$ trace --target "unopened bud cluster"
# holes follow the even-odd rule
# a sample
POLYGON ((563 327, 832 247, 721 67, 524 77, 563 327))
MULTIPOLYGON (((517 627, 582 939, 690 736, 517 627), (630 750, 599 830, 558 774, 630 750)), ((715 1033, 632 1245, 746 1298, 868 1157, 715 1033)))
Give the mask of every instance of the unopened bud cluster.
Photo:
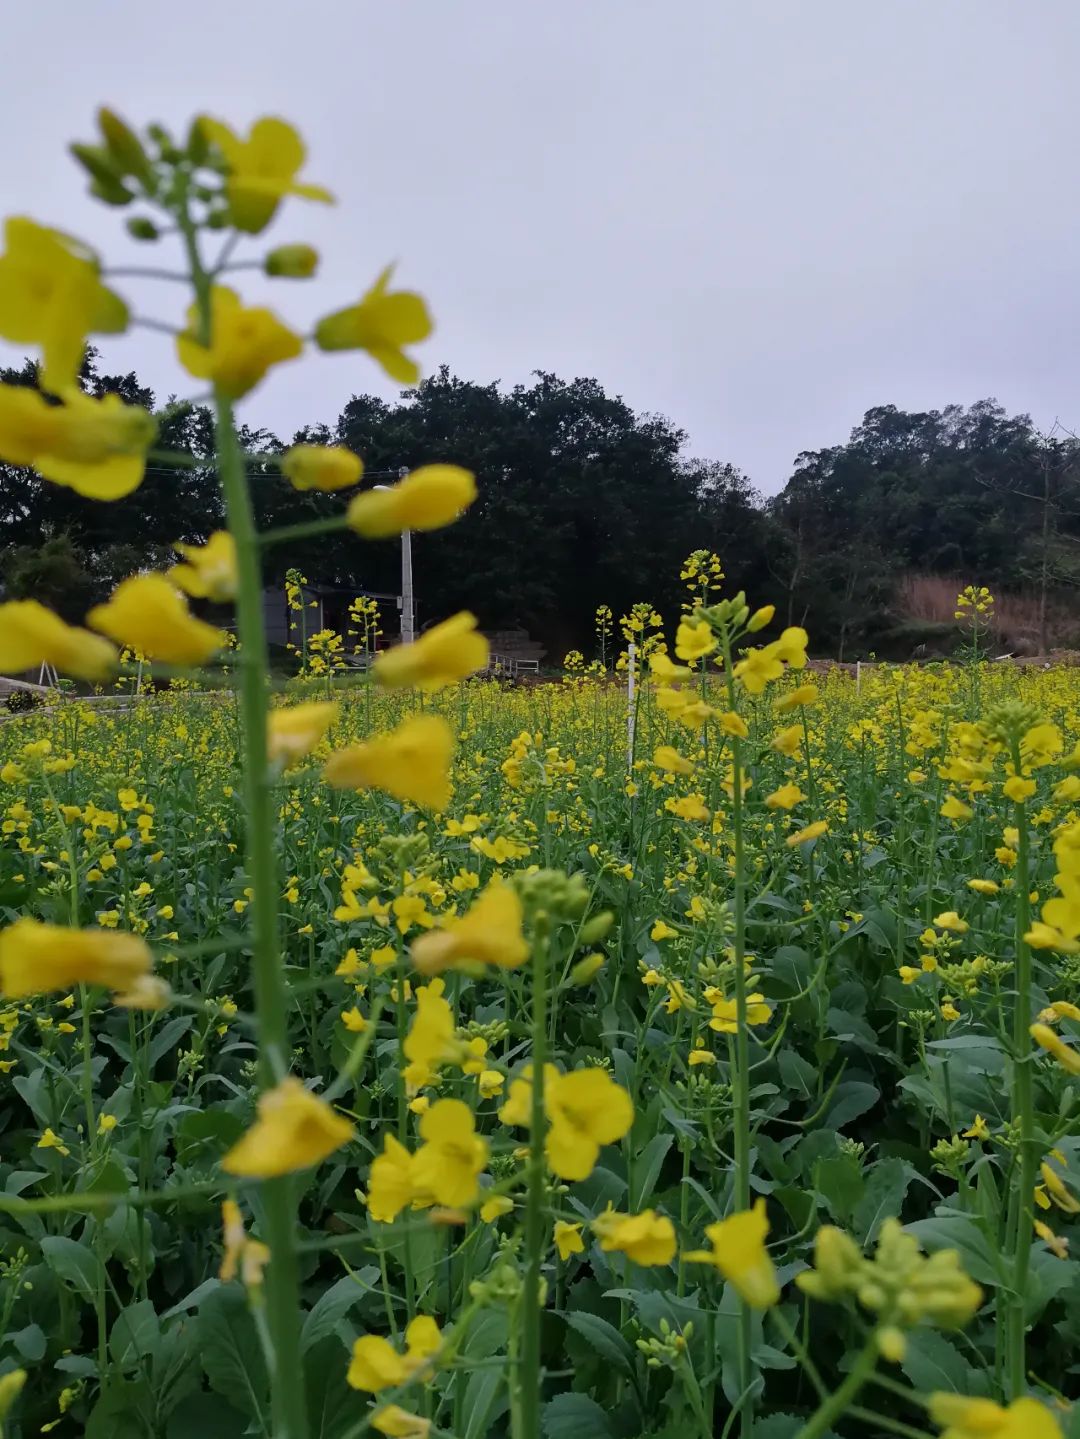
POLYGON ((902 1331, 924 1322, 947 1328, 959 1327, 971 1319, 982 1301, 982 1291, 963 1271, 957 1250, 941 1250, 928 1257, 921 1252, 917 1240, 903 1229, 899 1221, 891 1217, 883 1223, 874 1257, 868 1260, 849 1236, 835 1226, 825 1226, 817 1233, 813 1268, 797 1276, 796 1283, 810 1297, 828 1302, 852 1298, 880 1319, 879 1346, 885 1357, 898 1360, 903 1357, 902 1331))

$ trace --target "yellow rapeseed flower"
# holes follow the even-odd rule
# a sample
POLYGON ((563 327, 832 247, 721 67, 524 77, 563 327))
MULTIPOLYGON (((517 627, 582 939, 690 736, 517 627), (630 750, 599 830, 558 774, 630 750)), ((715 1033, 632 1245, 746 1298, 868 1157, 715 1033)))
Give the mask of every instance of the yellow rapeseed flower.
POLYGON ((442 1341, 438 1325, 432 1317, 420 1315, 412 1319, 404 1332, 405 1352, 400 1354, 383 1336, 363 1335, 355 1340, 346 1382, 352 1387, 370 1393, 377 1393, 386 1388, 397 1388, 430 1367, 430 1361, 439 1351, 442 1341))
POLYGON ((222 1168, 229 1174, 254 1178, 272 1178, 315 1165, 353 1138, 355 1132, 352 1124, 334 1111, 331 1106, 308 1090, 299 1079, 289 1076, 259 1097, 255 1122, 221 1160, 222 1168))
POLYGON ((441 716, 426 714, 408 717, 394 731, 334 752, 325 763, 323 774, 327 782, 337 788, 378 788, 399 799, 439 811, 445 809, 451 798, 449 768, 453 751, 453 736, 448 724, 441 716))
POLYGON ((450 1005, 443 995, 443 981, 435 978, 430 985, 418 987, 416 991, 417 1008, 402 1046, 404 1055, 410 1062, 433 1067, 452 1057, 454 1052, 455 1019, 450 1005))
POLYGON ((954 793, 949 793, 940 808, 940 814, 946 818, 958 822, 964 822, 971 819, 974 813, 973 809, 962 801, 954 793))
POLYGON ((671 684, 689 677, 692 672, 689 667, 676 665, 664 651, 653 651, 649 656, 649 667, 651 676, 656 683, 671 684))
POLYGON ((527 960, 530 951, 522 929, 524 914, 521 898, 513 887, 495 877, 463 915, 449 920, 444 927, 432 930, 414 941, 411 948, 412 963, 424 974, 435 975, 447 969, 489 964, 500 969, 518 968, 527 960))
POLYGON ((67 235, 23 217, 9 217, 4 224, 5 252, 0 258, 0 337, 18 345, 36 345, 42 353, 42 383, 46 389, 59 392, 75 383, 89 333, 122 333, 128 325, 128 310, 123 301, 100 283, 98 264, 91 251, 67 235))
POLYGON ((765 804, 767 808, 789 810, 807 797, 796 784, 788 782, 765 797, 765 804))
POLYGON ((235 541, 229 531, 215 531, 204 546, 176 542, 173 547, 182 557, 183 562, 172 566, 167 573, 169 580, 189 596, 208 599, 217 604, 235 598, 237 583, 237 565, 235 541))
POLYGON ((1068 1073, 1076 1075, 1080 1073, 1080 1052, 1065 1043, 1056 1032, 1045 1023, 1035 1023, 1030 1028, 1030 1035, 1039 1045, 1055 1058, 1068 1073))
POLYGON ((337 701, 313 701, 305 703, 273 709, 268 716, 268 753, 271 761, 289 764, 311 752, 339 718, 340 706, 337 701))
POLYGON ((387 266, 357 304, 326 316, 316 326, 315 339, 318 346, 325 351, 361 349, 367 352, 391 378, 408 385, 416 384, 420 376, 419 365, 403 352, 405 345, 421 342, 431 334, 432 324, 425 302, 420 295, 409 291, 390 291, 389 286, 394 266, 387 266))
POLYGON ((490 649, 486 638, 476 631, 476 617, 466 610, 432 627, 411 644, 397 646, 379 655, 372 666, 377 681, 386 688, 415 687, 431 693, 487 667, 490 649))
POLYGON ((407 530, 428 531, 442 528, 454 522, 477 497, 475 478, 471 472, 458 466, 445 464, 432 464, 415 469, 392 487, 372 489, 359 494, 350 502, 346 516, 349 527, 365 538, 376 539, 398 535, 407 530))
POLYGON ((125 990, 151 971, 152 959, 149 949, 141 938, 120 931, 69 928, 22 917, 0 932, 0 989, 7 998, 20 998, 56 989, 67 989, 80 982, 125 990))
POLYGON ((765 1245, 769 1227, 764 1198, 759 1198, 751 1210, 739 1212, 706 1227, 706 1236, 712 1246, 710 1250, 689 1252, 684 1256, 688 1261, 712 1264, 735 1289, 742 1299, 753 1308, 766 1309, 775 1304, 781 1296, 775 1269, 765 1245))
POLYGON ((144 475, 146 454, 156 432, 156 421, 140 406, 127 405, 114 393, 95 398, 69 388, 63 404, 53 405, 34 389, 0 384, 0 456, 11 463, 33 467, 44 479, 72 489, 85 498, 108 502, 124 497, 138 487, 144 475))
POLYGON ((367 1205, 371 1219, 381 1223, 389 1223, 417 1197, 413 1180, 413 1157, 403 1145, 389 1133, 384 1138, 384 1151, 372 1161, 368 1180, 367 1205))
POLYGON ((679 624, 676 636, 675 650, 678 658, 689 661, 694 661, 713 653, 717 647, 717 641, 709 624, 705 621, 694 621, 683 619, 679 624))
POLYGON ((941 1439, 1063 1439, 1063 1431, 1055 1418, 1043 1404, 1029 1396, 1016 1399, 1006 1409, 989 1399, 971 1398, 955 1393, 935 1393, 930 1396, 928 1407, 931 1420, 942 1429, 941 1439))
POLYGON ((237 399, 245 395, 259 383, 272 365, 295 358, 302 352, 302 341, 268 309, 244 307, 237 293, 224 286, 214 286, 211 297, 211 337, 208 346, 199 340, 199 316, 196 306, 188 310, 189 329, 176 338, 178 359, 187 372, 198 379, 209 380, 226 398, 237 399))
POLYGON ((44 606, 33 600, 0 602, 0 671, 13 674, 46 663, 65 673, 86 680, 101 681, 117 668, 118 652, 109 642, 86 630, 68 625, 44 606))
POLYGON ((226 170, 226 195, 229 219, 236 228, 247 233, 259 233, 269 223, 282 199, 287 195, 332 204, 335 197, 323 187, 297 181, 296 176, 306 157, 305 147, 296 130, 287 122, 275 117, 263 117, 254 122, 247 139, 242 139, 226 124, 208 117, 199 117, 199 125, 205 137, 220 151, 226 170))
POLYGON ((628 1214, 609 1210, 597 1216, 590 1224, 599 1239, 603 1252, 622 1252, 635 1263, 644 1266, 669 1264, 674 1257, 677 1245, 674 1227, 670 1218, 658 1214, 651 1208, 636 1214, 628 1214))
MULTIPOLYGON (((709 1022, 709 1027, 715 1031, 726 1033, 737 1033, 736 1008, 736 1000, 719 997, 712 1002, 712 1017, 709 1022)), ((758 1026, 768 1023, 772 1016, 772 1009, 759 992, 746 997, 746 1021, 749 1026, 758 1026)))
POLYGON ((557 1220, 554 1225, 553 1237, 560 1259, 564 1262, 573 1255, 584 1251, 584 1243, 581 1236, 582 1223, 578 1222, 573 1223, 561 1220, 557 1220))
POLYGON ((787 837, 785 842, 788 847, 794 847, 815 840, 825 834, 828 830, 828 823, 822 820, 816 821, 787 837))
POLYGON ((601 1068, 589 1068, 565 1074, 546 1075, 544 1090, 545 1113, 550 1123, 544 1151, 549 1165, 555 1175, 568 1180, 580 1180, 589 1176, 595 1166, 602 1146, 616 1142, 629 1132, 634 1114, 631 1097, 601 1068))
POLYGON ((177 665, 198 665, 210 659, 225 643, 225 633, 191 614, 183 597, 162 574, 144 574, 122 581, 107 603, 93 607, 87 616, 88 624, 117 642, 149 658, 177 665))
POLYGON ((463 1101, 455 1099, 439 1099, 421 1116, 419 1130, 423 1145, 413 1157, 412 1178, 415 1188, 438 1204, 453 1207, 470 1205, 479 1193, 479 1176, 488 1160, 488 1142, 476 1133, 473 1113, 463 1101))
POLYGON ((294 488, 300 491, 315 490, 329 492, 351 487, 358 483, 363 473, 363 462, 351 450, 338 446, 323 446, 303 444, 291 447, 280 459, 281 470, 294 488))
POLYGON ((818 687, 813 684, 804 684, 793 689, 778 698, 774 703, 774 711, 778 714, 784 714, 792 711, 797 708, 810 706, 817 701, 819 693, 818 687))

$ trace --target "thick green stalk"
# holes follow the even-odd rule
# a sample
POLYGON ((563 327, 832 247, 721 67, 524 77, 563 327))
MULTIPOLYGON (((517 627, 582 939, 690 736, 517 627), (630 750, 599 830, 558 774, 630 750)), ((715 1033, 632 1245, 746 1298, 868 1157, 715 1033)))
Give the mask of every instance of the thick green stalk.
MULTIPOLYGON (((740 738, 734 735, 731 742, 732 820, 734 848, 734 977, 736 1017, 733 1123, 733 1141, 735 1165, 735 1209, 741 1211, 749 1209, 751 1191, 749 1083, 750 1073, 745 962, 746 877, 743 832, 743 782, 740 738)), ((744 1300, 740 1300, 738 1335, 739 1390, 741 1394, 748 1395, 752 1384, 752 1311, 744 1300)), ((735 689, 730 638, 725 630, 722 639, 729 706, 735 711, 735 689)), ((751 1439, 754 1426, 754 1402, 746 1397, 741 1419, 742 1439, 751 1439)))
MULTIPOLYGON (((262 605, 262 590, 257 533, 229 398, 215 391, 217 465, 230 529, 237 551, 237 633, 239 641, 240 713, 243 742, 243 786, 246 814, 246 857, 253 895, 250 907, 255 1005, 258 1020, 260 1082, 263 1090, 273 1087, 288 1072, 290 1056, 287 1015, 287 990, 278 942, 277 913, 278 881, 274 848, 276 817, 267 754, 267 690, 268 656, 262 605)), ((263 1182, 266 1237, 272 1256, 267 1278, 267 1321, 275 1355, 271 1383, 274 1439, 307 1439, 307 1416, 302 1368, 298 1365, 300 1326, 299 1281, 295 1242, 296 1208, 293 1180, 287 1176, 263 1182)))
MULTIPOLYGON (((278 941, 277 918, 278 881, 274 842, 276 817, 268 763, 267 732, 268 653, 262 604, 262 583, 258 536, 230 397, 214 386, 216 460, 229 530, 235 543, 237 568, 236 631, 240 645, 239 664, 246 863, 253 893, 249 911, 252 938, 254 995, 258 1025, 260 1086, 264 1092, 285 1077, 289 1069, 288 996, 278 941)), ((295 1239, 297 1209, 292 1177, 286 1176, 263 1182, 264 1235, 272 1256, 266 1279, 266 1319, 274 1353, 270 1376, 273 1439, 307 1439, 308 1427, 303 1370, 298 1363, 300 1326, 299 1277, 295 1239)), ((177 213, 196 297, 197 331, 203 344, 212 343, 211 277, 202 263, 195 229, 184 196, 177 213)))
POLYGON ((544 1067, 546 1061, 549 946, 546 917, 538 915, 532 958, 531 1053, 532 1081, 529 1166, 525 1218, 525 1266, 521 1305, 521 1345, 516 1377, 517 1390, 515 1439, 540 1439, 540 1409, 541 1269, 544 1250, 544 1209, 546 1194, 544 1067))
MULTIPOLYGON (((1023 938, 1030 926, 1030 884, 1029 839, 1025 803, 1019 802, 1014 805, 1015 822, 1019 835, 1015 881, 1015 977, 1016 991, 1013 1040, 1013 1116, 1019 1125, 1019 1164, 1015 1243, 1012 1264, 1012 1288, 1007 1331, 1007 1372, 1009 1397, 1014 1399, 1026 1393, 1026 1329, 1025 1298, 1032 1243, 1032 1204, 1038 1158, 1034 1127, 1031 1021, 1032 953, 1023 938)), ((1014 740, 1012 748, 1015 773, 1021 774, 1019 744, 1014 740)))

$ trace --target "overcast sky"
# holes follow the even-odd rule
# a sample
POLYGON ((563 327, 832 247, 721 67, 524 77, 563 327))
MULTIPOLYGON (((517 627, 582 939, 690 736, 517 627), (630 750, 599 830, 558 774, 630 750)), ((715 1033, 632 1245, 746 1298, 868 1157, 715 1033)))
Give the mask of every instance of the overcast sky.
MULTIPOLYGON (((873 403, 924 409, 994 395, 1010 409, 1080 428, 1076 145, 1080 116, 1080 6, 1073 0, 541 0, 93 0, 36 0, 4 6, 0 188, 4 209, 68 228, 117 259, 163 260, 166 245, 134 247, 123 238, 121 214, 91 202, 65 143, 93 135, 92 113, 104 101, 139 123, 157 118, 177 127, 202 110, 244 127, 264 112, 293 119, 310 146, 306 175, 339 194, 337 208, 290 203, 263 239, 312 241, 325 257, 316 282, 269 286, 282 316, 299 323, 356 298, 387 260, 398 259, 398 281, 428 295, 438 329, 420 353, 426 372, 443 362, 468 380, 518 382, 537 369, 596 378, 639 410, 660 411, 689 433, 688 453, 736 463, 766 492, 783 485, 798 451, 840 442, 873 403)), ((344 355, 285 365, 246 403, 245 418, 286 436, 307 421, 333 420, 352 392, 396 393, 363 356, 344 355)), ((164 337, 141 332, 103 344, 107 367, 136 370, 160 395, 189 389, 164 337)), ((126 283, 124 293, 147 315, 177 316, 180 288, 126 283)), ((269 283, 256 278, 245 293, 265 298, 269 283)))

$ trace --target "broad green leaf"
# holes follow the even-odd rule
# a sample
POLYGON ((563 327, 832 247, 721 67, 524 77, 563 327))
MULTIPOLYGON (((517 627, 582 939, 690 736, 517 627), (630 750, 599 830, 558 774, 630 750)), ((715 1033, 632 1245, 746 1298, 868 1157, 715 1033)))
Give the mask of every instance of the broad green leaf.
POLYGON ((170 1415, 166 1424, 165 1439, 237 1439, 248 1431, 248 1422, 244 1415, 227 1403, 217 1394, 198 1393, 185 1396, 170 1415))
POLYGON ((672 1144, 673 1136, 669 1133, 659 1133, 654 1135, 635 1158, 633 1172, 634 1195, 630 1198, 630 1207, 634 1210, 649 1206, 653 1201, 654 1190, 665 1158, 672 1144))
POLYGON ((821 1161, 815 1166, 814 1177, 818 1191, 836 1222, 845 1226, 849 1223, 857 1206, 863 1197, 865 1186, 858 1161, 852 1155, 842 1154, 821 1161))
POLYGON ((583 1337, 600 1356, 627 1373, 632 1373, 634 1369, 634 1352, 628 1342, 612 1324, 597 1315, 582 1311, 570 1311, 563 1316, 568 1326, 583 1337))
POLYGON ((924 1393, 943 1391, 971 1395, 981 1392, 976 1373, 969 1361, 949 1339, 934 1330, 920 1328, 908 1334, 905 1356, 901 1363, 904 1374, 916 1389, 924 1393))
POLYGON ((104 1279, 100 1263, 92 1250, 87 1246, 63 1236, 49 1236, 41 1239, 41 1249, 45 1261, 58 1277, 79 1293, 84 1300, 92 1301, 104 1279))
POLYGON ((153 1304, 147 1299, 128 1306, 115 1318, 109 1338, 109 1352, 114 1363, 122 1370, 130 1370, 138 1367, 144 1358, 154 1356, 159 1336, 159 1323, 153 1304))
POLYGON ((880 1091, 874 1085, 861 1081, 842 1081, 834 1091, 830 1107, 822 1122, 825 1128, 837 1130, 869 1111, 880 1100, 880 1091))
POLYGON ((817 1069, 794 1049, 782 1049, 779 1055, 778 1065, 782 1081, 795 1097, 807 1101, 813 1100, 817 1091, 817 1069))
POLYGON ((870 1245, 875 1241, 882 1224, 887 1217, 900 1217, 903 1201, 911 1181, 909 1168, 904 1161, 896 1158, 888 1158, 879 1161, 870 1171, 863 1195, 853 1213, 853 1227, 856 1238, 864 1245, 870 1245))
POLYGON ((243 1292, 239 1286, 224 1286, 207 1298, 200 1308, 197 1320, 198 1343, 203 1366, 211 1387, 250 1416, 261 1417, 266 1409, 268 1381, 261 1345, 243 1292))
POLYGON ((379 1278, 379 1270, 373 1266, 367 1266, 354 1274, 343 1276, 322 1293, 304 1320, 301 1332, 301 1350, 305 1351, 334 1333, 338 1324, 352 1308, 370 1293, 379 1278))
POLYGON ((557 1396, 541 1408, 541 1425, 546 1439, 613 1439, 613 1432, 607 1412, 593 1398, 581 1393, 567 1392, 557 1396))
POLYGON ((133 1381, 113 1382, 104 1389, 89 1415, 85 1430, 85 1439, 155 1439, 155 1412, 154 1397, 149 1383, 144 1379, 133 1381))

